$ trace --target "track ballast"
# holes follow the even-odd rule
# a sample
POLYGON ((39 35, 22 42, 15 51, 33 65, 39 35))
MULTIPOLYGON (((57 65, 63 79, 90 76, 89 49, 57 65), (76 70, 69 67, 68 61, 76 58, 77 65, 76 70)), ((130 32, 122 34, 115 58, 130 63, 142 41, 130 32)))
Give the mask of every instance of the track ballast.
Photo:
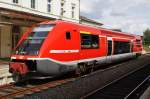
MULTIPOLYGON (((138 90, 137 85, 138 87, 144 80, 147 81, 150 74, 150 65, 148 65, 143 68, 123 78, 118 81, 115 82, 107 86, 91 95, 90 95, 84 99, 139 99, 140 95, 142 94, 141 91, 136 91, 138 90), (135 89, 136 87, 137 89, 135 89)), ((144 86, 146 86, 145 84, 144 86)), ((143 93, 143 90, 142 91, 143 93)))

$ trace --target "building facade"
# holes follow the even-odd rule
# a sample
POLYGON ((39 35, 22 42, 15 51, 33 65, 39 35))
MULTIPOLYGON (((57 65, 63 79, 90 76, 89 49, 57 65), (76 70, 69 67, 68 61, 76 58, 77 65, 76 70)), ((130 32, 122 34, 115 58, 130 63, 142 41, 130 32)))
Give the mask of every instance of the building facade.
POLYGON ((80 0, 0 0, 0 7, 3 8, 9 9, 17 11, 24 12, 37 15, 46 17, 50 17, 58 19, 68 20, 76 22, 79 22, 79 6, 80 0))
POLYGON ((12 50, 16 45, 18 41, 22 34, 23 33, 24 33, 26 29, 34 24, 47 20, 52 20, 59 19, 71 21, 79 23, 80 4, 80 0, 0 0, 0 56, 1 58, 5 57, 9 57, 12 51, 12 50))

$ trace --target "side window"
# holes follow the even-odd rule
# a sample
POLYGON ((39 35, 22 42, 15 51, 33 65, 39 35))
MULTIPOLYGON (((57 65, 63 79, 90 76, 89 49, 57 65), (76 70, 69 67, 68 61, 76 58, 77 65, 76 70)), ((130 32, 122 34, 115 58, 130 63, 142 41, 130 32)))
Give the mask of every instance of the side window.
POLYGON ((91 35, 87 34, 81 34, 81 48, 84 49, 90 49, 92 47, 91 44, 91 35))
POLYGON ((90 35, 92 36, 91 40, 92 38, 91 42, 92 40, 92 48, 99 48, 99 36, 95 35, 90 35))
POLYGON ((95 49, 99 48, 99 37, 97 35, 85 34, 81 34, 81 49, 95 49))
POLYGON ((70 32, 66 32, 66 38, 67 40, 71 40, 71 33, 70 32))
POLYGON ((19 3, 18 0, 13 0, 13 3, 17 3, 15 4, 19 3))
POLYGON ((35 0, 31 0, 31 8, 35 9, 35 0))
POLYGON ((130 51, 130 42, 126 42, 114 41, 114 54, 118 54, 129 53, 130 51))

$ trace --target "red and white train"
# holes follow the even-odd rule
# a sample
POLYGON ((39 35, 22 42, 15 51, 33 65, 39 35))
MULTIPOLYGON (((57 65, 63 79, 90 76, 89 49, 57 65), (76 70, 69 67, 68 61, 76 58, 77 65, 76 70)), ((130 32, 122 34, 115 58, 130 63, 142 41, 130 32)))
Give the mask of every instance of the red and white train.
POLYGON ((67 73, 71 71, 82 70, 82 69, 90 66, 90 64, 92 68, 95 64, 103 64, 110 63, 130 58, 141 55, 142 49, 142 41, 141 37, 136 35, 119 32, 106 29, 92 27, 79 24, 60 20, 57 20, 53 21, 47 21, 36 25, 28 30, 22 37, 14 50, 13 54, 11 56, 11 60, 9 70, 13 75, 14 79, 17 81, 23 78, 27 75, 32 78, 37 77, 53 77, 67 73))

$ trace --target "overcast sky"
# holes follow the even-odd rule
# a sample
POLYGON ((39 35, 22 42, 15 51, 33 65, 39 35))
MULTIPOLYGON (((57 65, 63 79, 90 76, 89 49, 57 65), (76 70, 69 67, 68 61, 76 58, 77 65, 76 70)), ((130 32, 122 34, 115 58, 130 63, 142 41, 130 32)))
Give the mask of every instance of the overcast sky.
POLYGON ((104 24, 104 26, 102 27, 120 29, 123 31, 131 33, 136 34, 142 35, 144 30, 147 28, 150 28, 150 0, 81 0, 81 15, 85 16, 89 18, 94 19, 104 24))

